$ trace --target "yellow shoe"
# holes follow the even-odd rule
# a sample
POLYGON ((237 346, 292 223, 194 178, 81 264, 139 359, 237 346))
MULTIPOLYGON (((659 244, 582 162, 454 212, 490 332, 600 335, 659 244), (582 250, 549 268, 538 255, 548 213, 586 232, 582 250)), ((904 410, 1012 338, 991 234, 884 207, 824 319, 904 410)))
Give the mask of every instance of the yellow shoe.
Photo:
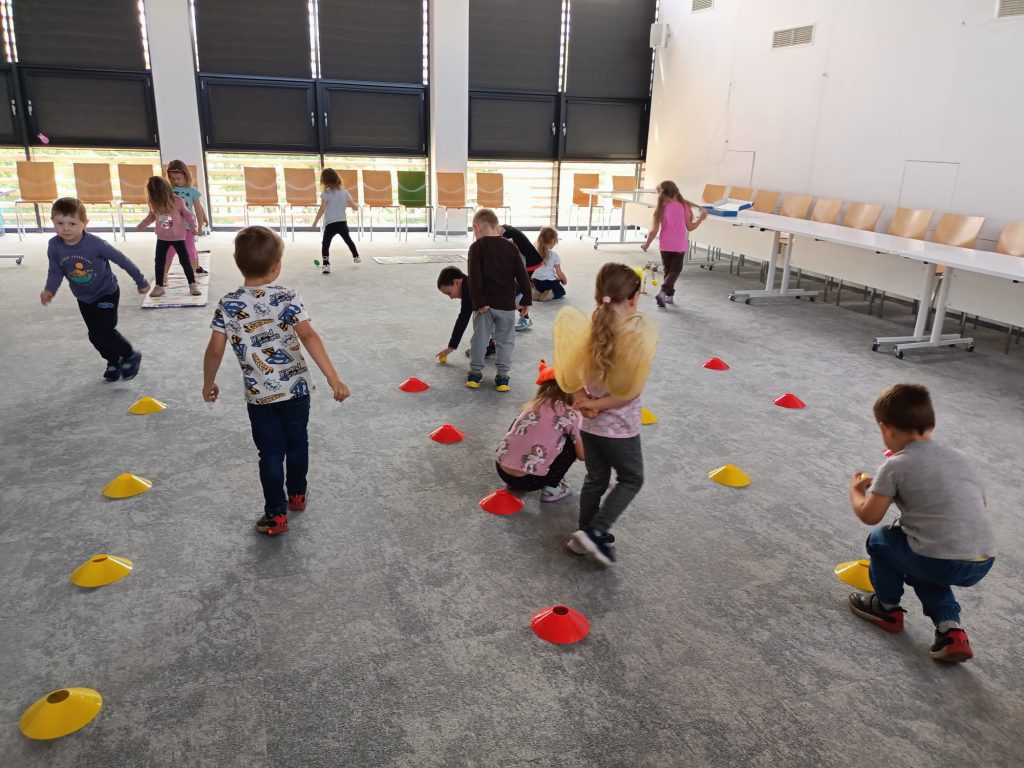
POLYGON ((482 374, 472 372, 467 375, 467 379, 465 383, 466 387, 475 389, 479 387, 482 380, 482 374))
POLYGON ((510 380, 508 376, 502 376, 500 375, 495 377, 495 382, 496 390, 500 392, 506 392, 510 390, 509 382, 510 380))

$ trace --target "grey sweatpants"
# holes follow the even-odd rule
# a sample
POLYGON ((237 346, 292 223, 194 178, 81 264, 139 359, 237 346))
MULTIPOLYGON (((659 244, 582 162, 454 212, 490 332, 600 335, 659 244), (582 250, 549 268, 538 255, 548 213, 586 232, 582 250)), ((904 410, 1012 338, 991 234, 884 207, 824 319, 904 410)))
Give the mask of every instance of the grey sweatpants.
POLYGON ((580 494, 580 512, 579 527, 582 531, 589 527, 601 532, 608 531, 643 486, 643 461, 640 435, 627 438, 613 438, 582 432, 587 473, 580 494), (616 473, 616 485, 602 502, 602 498, 610 483, 612 468, 616 473))
POLYGON ((477 312, 473 313, 473 332, 471 343, 470 367, 473 373, 482 373, 485 359, 486 349, 491 338, 495 340, 496 356, 496 367, 498 375, 508 375, 515 343, 516 310, 497 310, 493 308, 484 313, 477 312))

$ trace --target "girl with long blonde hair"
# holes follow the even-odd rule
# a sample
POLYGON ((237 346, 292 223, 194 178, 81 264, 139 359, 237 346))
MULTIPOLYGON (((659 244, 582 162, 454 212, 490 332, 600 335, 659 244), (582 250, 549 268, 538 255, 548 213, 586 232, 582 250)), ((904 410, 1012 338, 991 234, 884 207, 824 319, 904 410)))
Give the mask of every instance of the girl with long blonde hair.
MULTIPOLYGON (((196 274, 206 274, 207 272, 199 263, 198 252, 196 248, 196 235, 202 235, 206 228, 206 214, 201 202, 202 194, 194 185, 194 180, 188 166, 184 161, 176 159, 167 163, 166 176, 172 187, 173 193, 184 201, 190 213, 195 215, 197 222, 197 229, 187 228, 185 235, 185 242, 189 253, 190 261, 196 274)), ((165 276, 170 267, 170 258, 165 268, 165 276)))
POLYGON ((658 201, 654 212, 652 225, 646 241, 641 247, 645 253, 655 238, 660 235, 659 245, 664 269, 664 277, 661 290, 655 297, 657 305, 663 308, 667 305, 674 305, 675 283, 682 270, 688 245, 688 233, 698 227, 707 216, 707 212, 697 205, 684 198, 673 181, 665 180, 658 187, 658 201), (700 211, 695 219, 694 210, 700 211))
POLYGON ((534 299, 540 301, 563 298, 566 294, 563 286, 567 284, 567 279, 561 268, 560 256, 553 250, 559 241, 558 232, 554 227, 543 227, 539 232, 535 247, 542 260, 541 264, 535 269, 531 276, 534 292, 534 299))
POLYGON ((144 220, 137 226, 138 231, 145 230, 151 224, 156 223, 155 231, 157 238, 155 258, 155 285, 150 293, 151 298, 165 295, 165 266, 167 254, 171 248, 175 250, 188 282, 190 295, 201 295, 201 291, 196 282, 195 274, 191 265, 185 239, 187 224, 194 228, 197 224, 194 215, 189 212, 185 202, 174 194, 167 180, 158 176, 152 176, 148 181, 145 189, 150 210, 144 220))

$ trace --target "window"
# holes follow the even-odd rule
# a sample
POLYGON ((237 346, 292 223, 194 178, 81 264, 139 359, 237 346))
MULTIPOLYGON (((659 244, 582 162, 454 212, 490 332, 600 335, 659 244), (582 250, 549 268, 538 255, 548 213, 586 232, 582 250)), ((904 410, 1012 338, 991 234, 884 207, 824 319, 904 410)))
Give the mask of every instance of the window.
POLYGON ((307 0, 193 0, 197 50, 199 70, 204 73, 269 77, 310 78, 310 18, 307 0))
POLYGON ((324 126, 324 151, 407 154, 426 155, 426 118, 425 93, 421 87, 377 89, 370 87, 350 86, 322 83, 320 91, 324 126))
POLYGON ((505 204, 511 208, 509 223, 521 229, 536 229, 550 225, 554 218, 554 214, 558 172, 556 162, 536 162, 483 160, 470 160, 467 171, 467 198, 472 205, 477 199, 476 173, 499 173, 503 175, 505 204))
POLYGON ((490 93, 477 92, 470 94, 469 156, 495 158, 553 158, 557 145, 558 102, 556 95, 537 95, 490 93))
MULTIPOLYGON (((560 227, 568 227, 570 209, 573 204, 574 175, 578 173, 599 174, 599 187, 606 189, 613 188, 613 176, 623 176, 636 177, 640 169, 637 163, 598 163, 562 162, 560 169, 559 200, 558 221, 560 227)), ((619 221, 619 209, 613 209, 609 199, 599 199, 594 201, 595 208, 604 207, 604 224, 611 222, 612 210, 616 211, 614 215, 614 225, 617 226, 619 221)), ((588 214, 584 211, 580 219, 573 213, 572 222, 575 229, 579 219, 585 228, 588 214)), ((601 214, 595 213, 594 221, 595 225, 602 222, 601 214)), ((638 186, 642 186, 642 180, 638 186)))
POLYGON ((311 81, 268 80, 204 77, 201 81, 201 106, 206 147, 213 149, 249 149, 317 151, 318 143, 315 115, 316 111, 315 92, 311 81))

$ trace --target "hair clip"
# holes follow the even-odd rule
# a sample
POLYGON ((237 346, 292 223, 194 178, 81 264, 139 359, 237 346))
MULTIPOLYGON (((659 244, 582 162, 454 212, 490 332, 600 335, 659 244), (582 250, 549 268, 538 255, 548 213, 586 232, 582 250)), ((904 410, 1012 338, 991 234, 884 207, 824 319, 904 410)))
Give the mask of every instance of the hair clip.
POLYGON ((611 297, 606 295, 602 297, 602 303, 607 304, 611 303, 611 297))

